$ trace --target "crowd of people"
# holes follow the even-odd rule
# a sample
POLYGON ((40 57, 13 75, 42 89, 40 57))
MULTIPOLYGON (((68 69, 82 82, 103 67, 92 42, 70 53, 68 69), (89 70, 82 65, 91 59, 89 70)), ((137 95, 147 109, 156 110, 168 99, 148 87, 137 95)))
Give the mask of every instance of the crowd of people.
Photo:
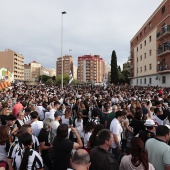
POLYGON ((41 170, 45 169, 50 170, 67 170, 71 169, 82 170, 140 170, 170 170, 170 103, 170 88, 166 88, 149 86, 145 87, 120 86, 108 85, 106 89, 101 86, 69 86, 62 89, 56 86, 42 85, 34 85, 34 86, 23 84, 13 84, 11 87, 0 92, 0 170, 29 170, 37 169, 41 170))

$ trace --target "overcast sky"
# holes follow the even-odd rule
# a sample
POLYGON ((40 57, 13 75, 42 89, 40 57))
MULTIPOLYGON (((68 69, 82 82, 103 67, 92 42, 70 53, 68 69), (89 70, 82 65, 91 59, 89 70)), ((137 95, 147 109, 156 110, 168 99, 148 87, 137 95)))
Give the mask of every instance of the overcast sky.
POLYGON ((66 10, 67 14, 63 15, 63 55, 68 54, 72 55, 74 60, 74 65, 77 65, 78 56, 90 54, 93 55, 99 55, 104 59, 106 63, 110 63, 112 50, 115 50, 117 55, 118 65, 122 65, 127 59, 130 54, 130 41, 144 23, 160 4, 163 0, 0 0, 1 3, 0 8, 0 51, 4 51, 6 49, 10 49, 24 55, 26 64, 34 60, 40 63, 47 68, 55 68, 56 59, 61 56, 61 12, 66 10))

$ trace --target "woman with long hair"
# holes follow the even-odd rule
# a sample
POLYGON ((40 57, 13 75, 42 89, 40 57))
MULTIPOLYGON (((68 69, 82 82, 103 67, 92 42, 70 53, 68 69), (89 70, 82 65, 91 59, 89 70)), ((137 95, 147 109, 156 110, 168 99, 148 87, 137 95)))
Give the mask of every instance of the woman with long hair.
POLYGON ((0 126, 0 161, 6 161, 7 159, 7 154, 9 150, 10 146, 10 142, 9 131, 9 127, 4 125, 0 126))
POLYGON ((24 146, 24 148, 23 150, 19 150, 16 154, 13 160, 13 168, 17 170, 35 170, 40 169, 38 170, 43 170, 43 162, 41 157, 38 152, 37 152, 32 149, 31 150, 32 144, 32 136, 28 133, 24 133, 20 138, 21 141, 24 146))
POLYGON ((83 130, 83 124, 82 113, 83 112, 79 111, 78 110, 77 117, 75 120, 75 124, 74 122, 75 126, 75 127, 81 139, 82 138, 83 138, 84 135, 83 130))
POLYGON ((93 130, 89 140, 90 146, 92 148, 93 148, 98 145, 98 141, 97 140, 98 134, 100 131, 100 130, 104 129, 104 125, 103 124, 99 124, 95 126, 94 130, 93 130))
POLYGON ((85 127, 88 121, 88 112, 86 108, 84 103, 82 102, 81 101, 79 108, 78 106, 78 111, 81 111, 82 113, 83 123, 84 128, 85 127))
POLYGON ((62 123, 62 124, 66 124, 70 127, 71 126, 73 126, 73 121, 72 120, 71 113, 72 113, 70 108, 66 108, 65 113, 66 114, 61 117, 62 123))
POLYGON ((125 155, 122 159, 121 161, 119 170, 155 170, 152 164, 149 163, 147 151, 145 150, 145 146, 142 140, 138 137, 135 137, 131 139, 131 154, 129 155, 125 155))
POLYGON ((133 118, 131 123, 130 124, 131 127, 133 127, 134 135, 135 136, 140 132, 138 131, 145 130, 144 121, 142 120, 143 114, 142 110, 140 109, 135 112, 135 117, 133 118))
POLYGON ((90 121, 92 122, 88 122, 84 129, 84 149, 89 152, 90 152, 90 144, 89 140, 93 130, 94 130, 95 126, 96 126, 95 122, 94 122, 90 121))

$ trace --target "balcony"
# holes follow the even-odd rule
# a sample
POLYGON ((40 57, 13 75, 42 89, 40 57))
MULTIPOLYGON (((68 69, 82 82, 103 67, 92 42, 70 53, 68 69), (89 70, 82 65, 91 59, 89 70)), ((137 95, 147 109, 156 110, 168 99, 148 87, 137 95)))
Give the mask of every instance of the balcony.
POLYGON ((163 26, 162 31, 158 32, 157 35, 157 40, 159 40, 163 39, 168 35, 170 34, 170 25, 166 26, 168 27, 164 27, 163 26))
POLYGON ((157 67, 157 72, 161 73, 170 72, 170 70, 168 66, 169 65, 161 65, 157 67))
POLYGON ((164 43, 162 44, 164 45, 160 45, 158 48, 157 53, 158 58, 159 56, 163 56, 170 53, 170 42, 166 42, 164 43))

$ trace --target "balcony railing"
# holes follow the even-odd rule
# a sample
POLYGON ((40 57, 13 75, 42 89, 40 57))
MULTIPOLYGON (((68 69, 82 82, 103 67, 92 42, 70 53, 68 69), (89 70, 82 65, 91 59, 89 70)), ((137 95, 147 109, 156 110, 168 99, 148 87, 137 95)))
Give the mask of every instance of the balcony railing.
POLYGON ((157 71, 162 71, 169 70, 169 69, 168 65, 161 65, 163 66, 158 66, 157 69, 157 71))
POLYGON ((167 42, 163 43, 163 45, 158 46, 157 55, 161 55, 163 53, 169 52, 170 50, 170 42, 167 42))
POLYGON ((157 35, 157 39, 161 38, 161 37, 167 33, 170 33, 170 25, 166 26, 168 27, 164 27, 163 26, 162 31, 158 32, 157 35))

